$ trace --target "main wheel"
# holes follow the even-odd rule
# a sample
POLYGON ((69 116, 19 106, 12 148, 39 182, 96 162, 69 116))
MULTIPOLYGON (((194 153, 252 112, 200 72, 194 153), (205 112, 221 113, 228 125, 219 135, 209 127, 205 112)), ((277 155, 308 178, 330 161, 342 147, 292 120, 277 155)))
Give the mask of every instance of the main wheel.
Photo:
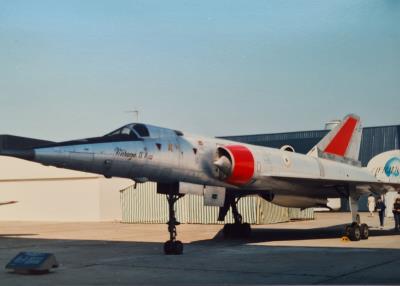
POLYGON ((247 238, 251 236, 251 227, 249 223, 243 223, 241 226, 241 231, 240 231, 242 239, 243 238, 247 238))
POLYGON ((359 241, 361 238, 360 226, 356 223, 353 223, 348 229, 348 236, 351 241, 359 241))
POLYGON ((224 238, 231 238, 233 235, 233 225, 231 224, 225 224, 223 230, 223 234, 224 238))
POLYGON ((243 224, 232 224, 232 230, 231 237, 235 239, 239 239, 243 237, 242 233, 243 231, 243 224))
POLYGON ((360 235, 361 239, 368 239, 369 235, 369 228, 367 224, 361 224, 360 227, 360 235))
POLYGON ((231 238, 235 239, 248 238, 251 234, 251 228, 250 224, 246 223, 242 223, 244 224, 225 224, 223 231, 224 238, 231 238))

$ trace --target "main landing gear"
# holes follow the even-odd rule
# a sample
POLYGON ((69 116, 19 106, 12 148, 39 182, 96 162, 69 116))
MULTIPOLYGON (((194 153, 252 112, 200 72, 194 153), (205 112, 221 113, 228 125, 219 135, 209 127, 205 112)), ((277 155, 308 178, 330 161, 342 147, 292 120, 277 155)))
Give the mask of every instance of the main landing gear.
POLYGON ((345 229, 345 235, 352 241, 359 241, 362 239, 368 239, 369 235, 369 228, 367 224, 361 224, 360 221, 360 217, 358 211, 358 201, 359 197, 355 196, 349 196, 349 203, 352 216, 352 221, 353 221, 351 225, 347 225, 345 229))
POLYGON ((170 194, 166 194, 167 198, 169 207, 169 213, 168 230, 170 235, 170 239, 164 244, 164 253, 167 255, 181 255, 183 252, 183 244, 180 240, 176 240, 177 233, 176 226, 180 224, 176 219, 175 210, 175 204, 182 196, 183 195, 170 194))
POLYGON ((369 235, 369 229, 367 224, 361 224, 361 225, 355 222, 354 222, 350 225, 346 226, 345 233, 346 236, 352 241, 358 241, 362 239, 368 239, 369 235))
MULTIPOLYGON (((234 220, 234 224, 225 224, 223 230, 223 234, 225 238, 231 238, 235 239, 246 238, 250 237, 251 233, 251 227, 249 223, 243 223, 241 214, 238 212, 237 205, 238 201, 239 203, 240 198, 230 197, 232 198, 227 198, 226 203, 224 207, 222 207, 226 209, 225 215, 229 209, 229 205, 231 207, 233 215, 234 220)), ((220 218, 221 220, 221 214, 220 216, 219 220, 220 218)))

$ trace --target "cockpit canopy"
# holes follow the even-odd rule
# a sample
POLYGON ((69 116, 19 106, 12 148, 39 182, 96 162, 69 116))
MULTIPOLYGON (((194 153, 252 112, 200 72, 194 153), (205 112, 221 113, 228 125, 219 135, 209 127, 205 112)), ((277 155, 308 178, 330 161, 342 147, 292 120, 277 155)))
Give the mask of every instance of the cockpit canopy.
POLYGON ((149 138, 157 138, 175 136, 182 136, 183 134, 182 132, 160 127, 150 125, 146 125, 141 123, 133 123, 124 126, 104 136, 106 138, 114 140, 137 140, 149 138))
POLYGON ((105 137, 116 139, 127 140, 137 140, 140 138, 149 137, 150 135, 148 128, 143 124, 131 124, 124 126, 104 136, 105 137))
POLYGON ((61 142, 48 145, 42 147, 53 147, 66 146, 86 144, 91 144, 112 142, 125 141, 138 141, 150 138, 156 139, 161 138, 166 138, 170 137, 183 136, 182 132, 166 128, 159 127, 150 125, 146 125, 141 123, 133 123, 124 126, 112 132, 100 137, 96 137, 76 140, 61 142))

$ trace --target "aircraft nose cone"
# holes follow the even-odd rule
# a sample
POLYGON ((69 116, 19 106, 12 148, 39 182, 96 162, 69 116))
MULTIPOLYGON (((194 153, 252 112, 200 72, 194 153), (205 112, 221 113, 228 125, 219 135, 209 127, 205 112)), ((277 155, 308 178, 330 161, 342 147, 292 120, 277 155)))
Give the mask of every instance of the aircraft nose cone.
POLYGON ((33 161, 34 161, 35 157, 35 153, 34 149, 22 149, 20 150, 0 150, 0 155, 5 156, 14 157, 26 160, 33 161))

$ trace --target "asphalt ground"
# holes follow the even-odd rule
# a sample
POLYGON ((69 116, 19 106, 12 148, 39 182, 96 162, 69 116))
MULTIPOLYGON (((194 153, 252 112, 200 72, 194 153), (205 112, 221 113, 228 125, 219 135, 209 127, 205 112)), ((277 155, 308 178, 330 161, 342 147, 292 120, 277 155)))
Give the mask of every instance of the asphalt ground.
POLYGON ((345 222, 349 221, 350 213, 324 213, 316 215, 316 219, 312 221, 298 221, 270 225, 254 226, 252 236, 249 240, 223 240, 221 233, 222 225, 182 225, 178 227, 178 238, 185 243, 184 255, 178 256, 165 256, 162 251, 164 242, 168 237, 166 225, 147 224, 95 223, 19 222, 0 222, 0 285, 133 285, 137 284, 156 285, 219 285, 242 284, 251 285, 274 284, 400 284, 400 236, 392 230, 394 223, 392 219, 387 219, 385 229, 379 229, 377 216, 370 218, 366 213, 362 213, 361 219, 371 226, 371 238, 357 242, 345 242, 341 240, 345 222), (60 264, 59 268, 46 275, 22 275, 8 272, 4 268, 8 261, 21 251, 51 252, 55 254, 60 264))

